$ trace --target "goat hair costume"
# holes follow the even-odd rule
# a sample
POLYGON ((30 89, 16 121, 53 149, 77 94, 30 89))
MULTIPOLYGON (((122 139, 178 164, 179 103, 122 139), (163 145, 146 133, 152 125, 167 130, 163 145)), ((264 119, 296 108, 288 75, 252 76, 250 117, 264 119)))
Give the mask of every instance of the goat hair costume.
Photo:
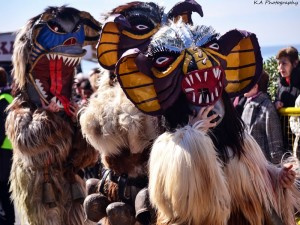
POLYGON ((142 52, 138 49, 131 49, 125 52, 118 61, 116 68, 116 74, 121 87, 133 104, 143 112, 149 115, 161 116, 165 119, 167 131, 162 134, 155 140, 150 153, 149 164, 149 198, 157 213, 157 224, 190 224, 194 225, 221 224, 239 225, 244 224, 251 225, 294 224, 294 208, 299 209, 300 195, 295 185, 285 190, 278 181, 280 169, 267 162, 260 148, 253 138, 244 131, 243 123, 237 116, 232 104, 230 98, 244 93, 251 89, 258 80, 262 71, 262 59, 258 42, 255 34, 246 31, 232 30, 220 37, 211 27, 203 26, 190 26, 179 21, 164 26, 153 36, 146 52, 142 52), (201 129, 201 121, 192 126, 188 125, 189 116, 203 107, 214 106, 211 112, 218 114, 217 126, 207 131, 201 129))
POLYGON ((13 163, 10 177, 12 196, 20 215, 23 224, 27 221, 31 225, 81 225, 85 223, 85 218, 82 203, 85 196, 85 183, 78 173, 81 169, 93 164, 97 161, 97 152, 83 139, 77 123, 72 121, 72 91, 73 79, 76 71, 75 67, 79 64, 82 57, 86 52, 82 47, 94 43, 99 39, 100 24, 89 13, 69 7, 64 6, 60 7, 48 7, 43 13, 32 18, 18 33, 15 41, 13 55, 13 78, 17 90, 15 98, 9 109, 6 125, 7 134, 13 145, 13 163), (50 111, 47 107, 53 102, 60 108, 57 112, 50 111))
POLYGON ((147 204, 147 198, 146 188, 148 184, 148 172, 147 168, 150 151, 153 141, 161 132, 159 118, 143 113, 131 103, 122 90, 114 75, 113 71, 118 60, 125 51, 131 48, 137 48, 142 51, 146 51, 151 38, 160 28, 164 23, 169 22, 163 18, 175 19, 185 13, 184 22, 192 23, 191 17, 192 11, 202 15, 201 6, 194 1, 189 0, 178 3, 166 15, 163 8, 152 2, 133 2, 118 6, 106 15, 97 48, 97 54, 100 65, 107 70, 101 77, 98 89, 91 98, 88 105, 80 112, 80 122, 83 133, 91 145, 100 152, 102 162, 106 170, 101 180, 91 179, 87 181, 88 195, 83 204, 88 218, 96 223, 100 220, 103 225, 108 220, 110 225, 133 224, 137 222, 145 224, 155 220, 154 215, 147 204))

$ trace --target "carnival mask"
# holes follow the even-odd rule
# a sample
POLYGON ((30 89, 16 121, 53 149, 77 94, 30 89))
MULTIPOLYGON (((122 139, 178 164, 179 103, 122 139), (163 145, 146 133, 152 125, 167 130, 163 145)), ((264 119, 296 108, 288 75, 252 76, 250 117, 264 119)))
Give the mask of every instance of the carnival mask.
POLYGON ((169 22, 168 20, 178 20, 179 17, 186 23, 192 24, 192 20, 191 18, 192 12, 197 12, 200 16, 204 16, 200 5, 193 0, 186 0, 176 4, 165 16, 163 8, 152 2, 132 2, 125 5, 119 6, 111 11, 107 16, 102 30, 100 39, 97 48, 97 56, 100 64, 104 69, 113 70, 118 60, 125 51, 132 48, 137 48, 144 52, 147 48, 151 38, 159 29, 163 25, 169 22))
POLYGON ((219 35, 210 27, 202 26, 190 26, 180 21, 162 28, 154 35, 149 45, 148 50, 144 53, 137 49, 132 49, 124 53, 118 62, 116 69, 117 76, 120 84, 129 99, 142 111, 148 114, 155 115, 161 115, 175 102, 179 95, 183 92, 190 104, 201 107, 205 106, 214 105, 221 97, 224 90, 232 97, 239 95, 250 90, 259 78, 262 70, 262 59, 258 42, 255 35, 245 31, 233 30, 218 38, 219 35))
POLYGON ((40 97, 47 105, 51 101, 55 102, 69 115, 69 107, 72 90, 73 79, 75 74, 75 69, 87 51, 82 47, 94 43, 99 39, 100 24, 88 13, 80 11, 74 8, 64 7, 50 7, 42 14, 36 18, 29 32, 31 50, 29 62, 29 76, 30 80, 29 93, 30 97, 37 105, 40 97), (38 99, 35 93, 38 92, 38 99))

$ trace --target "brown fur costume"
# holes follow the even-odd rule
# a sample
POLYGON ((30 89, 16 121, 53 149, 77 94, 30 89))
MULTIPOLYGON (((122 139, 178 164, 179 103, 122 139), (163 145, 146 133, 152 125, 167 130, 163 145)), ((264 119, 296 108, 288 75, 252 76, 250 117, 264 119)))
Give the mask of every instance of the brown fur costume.
MULTIPOLYGON (((107 205, 112 202, 119 202, 124 200, 119 194, 118 178, 125 174, 127 179, 134 182, 131 184, 125 185, 128 201, 125 200, 131 207, 134 206, 134 201, 137 194, 141 189, 147 185, 147 179, 148 172, 147 167, 148 160, 152 143, 159 133, 158 124, 158 118, 146 115, 139 111, 127 98, 117 82, 111 82, 108 71, 101 77, 98 90, 91 98, 88 106, 82 109, 80 120, 82 131, 87 139, 100 153, 102 162, 105 168, 113 170, 107 178, 104 194, 109 200, 104 207, 104 212, 107 205), (146 182, 139 185, 136 183, 139 179, 146 182), (112 181, 112 176, 117 178, 112 181)), ((96 191, 98 194, 100 186, 98 186, 96 191)), ((91 212, 100 214, 103 212, 91 212)), ((119 215, 121 221, 123 216, 119 215)), ((133 221, 133 224, 135 220, 133 216, 133 221)), ((88 198, 86 201, 90 201, 88 198)))
POLYGON ((70 114, 71 94, 71 89, 76 66, 84 53, 82 46, 94 43, 99 37, 100 24, 88 13, 79 11, 73 8, 63 6, 61 7, 49 7, 41 14, 31 19, 18 33, 14 44, 13 61, 13 76, 17 91, 15 99, 11 105, 6 123, 7 134, 13 145, 14 153, 10 179, 11 183, 12 198, 20 214, 22 223, 27 222, 31 225, 81 225, 85 223, 85 218, 81 202, 85 191, 85 183, 78 174, 81 169, 94 163, 97 159, 97 153, 82 137, 77 123, 72 121, 70 114), (51 103, 53 100, 60 107, 58 112, 54 112, 43 106, 51 103))

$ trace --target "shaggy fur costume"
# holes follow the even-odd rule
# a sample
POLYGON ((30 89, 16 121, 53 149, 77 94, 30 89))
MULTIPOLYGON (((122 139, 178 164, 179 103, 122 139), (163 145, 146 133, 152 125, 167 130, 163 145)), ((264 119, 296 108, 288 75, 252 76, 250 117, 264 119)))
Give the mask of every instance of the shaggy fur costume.
MULTIPOLYGON (((107 203, 125 201, 118 192, 119 188, 117 180, 112 180, 110 176, 119 177, 126 174, 127 180, 133 180, 144 179, 148 182, 147 178, 148 174, 147 165, 151 147, 153 140, 159 135, 158 124, 158 118, 149 116, 139 111, 127 98, 117 82, 112 83, 110 79, 107 70, 106 74, 102 74, 99 85, 98 91, 92 96, 88 105, 81 110, 80 123, 82 128, 82 132, 87 139, 99 152, 101 156, 101 160, 105 168, 112 170, 111 175, 105 178, 106 188, 105 193, 100 193, 106 196, 109 202, 107 203)), ((140 185, 134 184, 125 185, 126 191, 129 197, 128 201, 125 200, 134 210, 134 204, 135 198, 138 192, 148 184, 146 183, 140 185)), ((96 192, 99 193, 99 185, 96 192)))
POLYGON ((283 219, 283 224, 294 224, 294 208, 289 206, 295 206, 299 209, 299 193, 295 186, 288 190, 283 189, 278 182, 278 174, 280 169, 269 164, 264 157, 260 148, 252 137, 245 133, 244 153, 240 159, 236 156, 225 166, 218 159, 213 143, 208 135, 189 126, 185 126, 174 133, 165 133, 156 140, 151 153, 150 162, 150 178, 149 183, 150 197, 158 212, 158 224, 233 224, 249 224, 253 225, 274 224, 272 220, 272 209, 283 219))
POLYGON ((31 225, 81 225, 86 223, 82 205, 79 201, 84 198, 85 184, 78 172, 83 168, 93 164, 97 159, 97 152, 82 137, 77 123, 72 121, 67 113, 71 96, 71 88, 76 64, 84 52, 81 46, 94 43, 99 36, 100 24, 87 13, 63 6, 64 7, 50 7, 43 13, 31 19, 18 33, 14 44, 13 61, 13 76, 16 88, 16 96, 10 107, 6 123, 7 134, 13 145, 13 163, 10 177, 12 198, 20 215, 22 224, 27 222, 31 225), (60 107, 59 112, 53 112, 41 106, 43 100, 45 105, 55 100, 60 107), (64 39, 73 28, 74 22, 78 22, 72 33, 80 32, 81 37, 86 38, 86 41, 74 38, 70 35, 64 39), (75 46, 76 50, 71 53, 67 52, 63 53, 65 48, 71 50, 75 46), (53 80, 51 76, 59 76, 62 75, 62 80, 53 80), (51 90, 56 84, 61 85, 62 89, 51 90), (65 43, 55 42, 56 37, 65 43), (43 38, 39 36, 47 33, 43 38), (40 63, 44 64, 39 67, 40 63))

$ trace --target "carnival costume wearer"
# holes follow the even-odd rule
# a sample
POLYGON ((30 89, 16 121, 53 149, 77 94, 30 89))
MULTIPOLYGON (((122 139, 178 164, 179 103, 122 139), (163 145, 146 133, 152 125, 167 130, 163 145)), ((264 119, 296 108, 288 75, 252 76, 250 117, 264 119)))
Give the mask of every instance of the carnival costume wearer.
POLYGON ((15 221, 14 205, 10 198, 9 183, 9 177, 11 169, 13 152, 11 143, 7 137, 5 133, 5 123, 7 115, 6 109, 13 100, 11 93, 11 89, 8 85, 7 78, 7 74, 4 68, 0 67, 0 172, 0 200, 2 208, 3 213, 0 217, 0 224, 14 225, 15 221))
POLYGON ((63 6, 61 7, 49 7, 42 13, 32 18, 18 33, 15 41, 13 55, 13 78, 18 92, 10 107, 6 123, 7 134, 12 143, 14 152, 12 169, 10 177, 12 196, 21 217, 22 224, 27 221, 31 225, 81 225, 86 223, 82 205, 85 194, 85 183, 78 174, 81 169, 94 163, 97 159, 97 152, 83 139, 78 126, 71 97, 73 79, 76 71, 75 69, 86 52, 82 47, 94 43, 99 39, 100 24, 89 13, 69 7, 63 6))
MULTIPOLYGON (((140 223, 147 224, 155 220, 150 208, 147 191, 145 188, 148 184, 148 172, 147 167, 150 151, 153 141, 161 132, 159 126, 159 118, 144 114, 131 103, 120 87, 113 72, 106 71, 101 77, 98 89, 91 99, 87 107, 83 108, 80 118, 83 133, 87 139, 100 153, 102 162, 106 168, 101 181, 93 179, 87 181, 88 195, 84 203, 85 210, 88 218, 96 223, 100 220, 102 224, 120 225, 140 223)), ((191 15, 193 11, 202 14, 201 6, 191 0, 178 3, 165 16, 163 8, 152 2, 133 2, 119 6, 106 15, 97 49, 97 54, 100 65, 108 70, 114 70, 117 61, 123 53, 130 48, 138 48, 142 51, 146 50, 151 38, 165 22, 163 18, 175 19, 185 12, 186 23, 191 23, 191 15)))
POLYGON ((125 52, 118 62, 116 69, 117 77, 121 86, 129 99, 142 111, 151 115, 161 115, 165 118, 167 131, 159 136, 154 142, 149 161, 149 190, 150 200, 158 213, 157 224, 191 224, 195 225, 220 224, 232 224, 236 225, 245 224, 257 225, 278 224, 294 224, 294 208, 299 208, 300 195, 295 185, 287 189, 283 188, 279 181, 279 169, 269 164, 255 140, 245 132, 242 122, 236 115, 230 98, 240 95, 250 90, 257 81, 262 71, 262 59, 258 42, 255 35, 246 31, 234 30, 228 32, 219 38, 211 27, 201 26, 188 26, 180 21, 164 27, 153 36, 147 52, 142 54, 137 48, 125 52), (207 125, 205 120, 200 120, 192 125, 188 124, 190 116, 197 111, 203 112, 216 114, 212 118, 216 118, 216 126, 212 129, 206 129, 207 125))

